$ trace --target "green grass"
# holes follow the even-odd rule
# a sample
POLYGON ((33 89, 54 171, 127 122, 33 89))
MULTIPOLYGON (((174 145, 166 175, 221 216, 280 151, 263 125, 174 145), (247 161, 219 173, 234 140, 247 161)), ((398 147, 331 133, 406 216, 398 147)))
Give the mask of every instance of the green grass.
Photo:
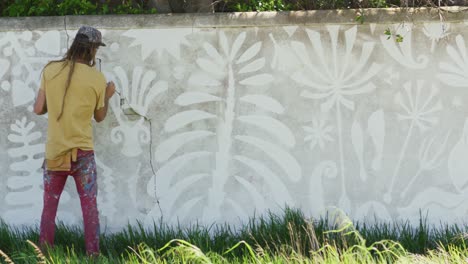
POLYGON ((253 218, 245 225, 236 229, 228 225, 220 225, 204 226, 196 224, 185 228, 155 223, 152 228, 146 228, 142 225, 128 226, 120 232, 101 236, 101 257, 90 260, 85 254, 83 233, 79 227, 59 224, 56 233, 56 247, 45 252, 43 258, 34 246, 38 239, 38 228, 14 228, 0 221, 0 249, 5 255, 0 257, 0 263, 7 263, 6 256, 14 263, 78 263, 432 263, 466 263, 468 256, 466 245, 467 226, 448 225, 430 226, 423 217, 418 226, 411 226, 408 222, 366 224, 358 222, 354 224, 348 219, 336 221, 337 218, 308 219, 298 210, 286 208, 281 216, 273 213, 253 218))

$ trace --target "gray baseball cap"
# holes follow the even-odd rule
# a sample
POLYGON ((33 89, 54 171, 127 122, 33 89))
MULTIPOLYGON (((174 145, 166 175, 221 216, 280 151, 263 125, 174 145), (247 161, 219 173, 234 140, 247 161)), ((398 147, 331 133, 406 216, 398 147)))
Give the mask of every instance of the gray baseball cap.
POLYGON ((90 26, 83 26, 78 30, 77 35, 82 34, 88 37, 88 41, 91 43, 99 44, 101 46, 106 46, 102 41, 102 35, 100 31, 90 26))

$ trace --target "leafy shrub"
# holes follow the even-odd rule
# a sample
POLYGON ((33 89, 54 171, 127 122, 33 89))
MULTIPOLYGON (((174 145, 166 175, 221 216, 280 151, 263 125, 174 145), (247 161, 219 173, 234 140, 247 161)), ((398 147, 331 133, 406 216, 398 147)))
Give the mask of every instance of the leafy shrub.
MULTIPOLYGON (((149 6, 149 0, 0 0, 0 16, 41 16, 64 15, 85 15, 126 14, 149 14, 156 13, 155 9, 149 6)), ((215 12, 235 12, 258 11, 278 11, 301 10, 334 9, 363 8, 371 8, 402 7, 411 6, 420 7, 425 6, 468 5, 466 1, 458 0, 368 0, 213 0, 213 4, 215 12)), ((185 3, 190 0, 168 0, 170 4, 182 1, 185 3)))
MULTIPOLYGON (((332 9, 341 9, 374 8, 401 7, 411 6, 420 7, 428 7, 452 5, 462 5, 462 1, 446 0, 412 0, 408 1, 398 0, 217 0, 219 1, 214 0, 215 11, 222 12, 233 12, 256 11, 271 11, 294 10, 309 10, 332 9)), ((464 5, 467 5, 465 0, 464 5)))
POLYGON ((55 0, 39 0, 35 1, 31 0, 15 0, 6 7, 3 12, 3 16, 38 16, 51 15, 50 12, 53 8, 55 0))
POLYGON ((118 4, 111 5, 111 0, 107 0, 103 3, 98 0, 8 0, 7 2, 2 4, 3 11, 0 12, 0 15, 13 17, 26 16, 42 16, 85 15, 125 14, 149 14, 156 13, 155 9, 149 7, 147 1, 143 1, 141 0, 137 2, 121 0, 122 1, 118 4))
POLYGON ((240 12, 259 11, 281 11, 292 10, 291 5, 286 3, 282 0, 242 0, 238 1, 233 1, 228 3, 227 8, 230 11, 240 12))
POLYGON ((131 1, 127 1, 116 7, 113 11, 113 13, 118 14, 149 14, 156 13, 156 9, 154 8, 146 8, 144 4, 138 3, 132 3, 131 1))
POLYGON ((88 0, 67 0, 57 5, 57 14, 61 16, 66 15, 80 15, 93 14, 97 14, 97 4, 93 4, 88 0))

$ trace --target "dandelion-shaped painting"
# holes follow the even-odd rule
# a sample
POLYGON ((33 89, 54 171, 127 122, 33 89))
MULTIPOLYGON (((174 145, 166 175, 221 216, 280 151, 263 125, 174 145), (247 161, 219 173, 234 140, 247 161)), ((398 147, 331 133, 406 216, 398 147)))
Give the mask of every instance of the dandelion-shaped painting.
POLYGON ((355 58, 353 51, 357 36, 357 26, 352 27, 344 32, 345 38, 345 49, 339 46, 339 41, 340 26, 327 26, 328 33, 330 38, 330 45, 325 44, 319 32, 307 29, 307 34, 312 45, 313 53, 309 51, 304 43, 295 41, 292 42, 292 48, 294 49, 304 65, 303 70, 295 73, 292 77, 296 82, 308 88, 302 91, 301 96, 308 99, 321 100, 321 109, 325 112, 335 111, 336 115, 337 129, 340 159, 339 173, 341 174, 341 195, 339 205, 342 209, 349 212, 351 206, 346 187, 343 141, 343 131, 342 109, 354 110, 355 104, 350 97, 372 92, 376 87, 371 79, 380 71, 381 66, 368 61, 374 49, 375 43, 371 42, 363 42, 359 57, 355 58), (329 54, 330 61, 326 58, 328 54, 329 54))
MULTIPOLYGON (((258 72, 267 64, 265 58, 258 58, 263 43, 259 41, 244 49, 247 33, 241 32, 230 45, 227 37, 224 32, 219 32, 220 51, 208 42, 203 45, 208 58, 197 58, 197 64, 202 71, 193 73, 189 80, 189 84, 193 89, 179 95, 175 100, 175 104, 186 109, 169 117, 165 123, 164 130, 169 137, 161 142, 155 152, 155 160, 162 165, 157 173, 161 202, 166 215, 182 221, 190 216, 199 217, 205 224, 221 220, 239 218, 246 220, 251 210, 261 213, 269 207, 294 203, 286 183, 292 181, 298 181, 301 177, 301 169, 295 158, 287 151, 295 145, 295 139, 289 127, 268 113, 283 114, 285 108, 271 96, 258 93, 252 93, 250 87, 266 87, 273 79, 272 75, 258 72), (200 183, 204 192, 195 192, 192 187, 200 183), (196 167, 200 163, 212 165, 211 171, 205 171, 211 165, 196 167), (251 114, 252 109, 258 110, 255 114, 251 114), (208 128, 211 124, 215 124, 213 129, 208 128), (228 186, 237 186, 230 190, 228 186), (279 175, 289 176, 284 178, 279 175)), ((154 208, 148 216, 148 222, 158 218, 159 209, 154 208)))
MULTIPOLYGON (((436 125, 439 121, 439 120, 436 114, 442 110, 442 104, 438 96, 439 91, 437 87, 433 85, 430 87, 425 87, 425 83, 422 79, 414 83, 410 82, 405 83, 403 93, 398 92, 396 96, 396 101, 405 112, 397 115, 400 121, 410 121, 408 132, 401 149, 388 190, 384 195, 384 199, 386 203, 390 203, 392 200, 392 195, 397 177, 401 168, 402 162, 408 149, 408 145, 416 127, 421 133, 436 125), (425 95, 425 89, 429 89, 427 97, 425 95)), ((427 156, 426 154, 422 153, 421 156, 427 156)), ((430 147, 433 143, 429 143, 428 147, 430 147)), ((422 152, 426 152, 423 149, 422 152)))

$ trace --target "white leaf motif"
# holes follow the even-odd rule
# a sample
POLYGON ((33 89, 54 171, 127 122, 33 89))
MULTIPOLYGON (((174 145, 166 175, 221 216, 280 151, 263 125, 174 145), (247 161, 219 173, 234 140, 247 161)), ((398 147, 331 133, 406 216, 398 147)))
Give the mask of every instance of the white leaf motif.
POLYGON ((223 59, 216 49, 209 43, 205 42, 203 46, 208 56, 209 56, 215 61, 220 64, 223 62, 223 59))
POLYGON ((454 87, 468 87, 468 85, 466 81, 468 80, 468 78, 467 78, 463 76, 459 76, 454 74, 442 73, 444 74, 439 74, 437 75, 439 79, 443 80, 444 83, 454 87))
POLYGON ((278 164, 289 177, 292 181, 298 181, 301 177, 301 169, 299 165, 295 159, 288 153, 275 145, 261 139, 250 136, 236 136, 235 138, 238 140, 254 146, 260 149, 264 152, 278 164))
POLYGON ((229 58, 232 60, 235 58, 240 49, 246 38, 246 33, 244 32, 242 32, 236 39, 233 44, 229 58))
POLYGON ((221 84, 221 82, 212 78, 211 76, 205 73, 196 73, 198 74, 194 74, 189 78, 188 83, 191 84, 204 86, 213 87, 220 86, 221 84))
MULTIPOLYGON (((17 189, 21 188, 26 187, 24 181, 24 177, 20 176, 13 176, 9 178, 8 177, 7 184, 8 188, 13 189, 17 189)), ((13 165, 9 167, 13 170, 18 171, 18 170, 18 166, 13 166, 13 165)), ((19 171, 24 171, 20 168, 19 168, 20 170, 19 171)), ((26 186, 28 187, 32 186, 30 185, 26 186)))
MULTIPOLYGON (((292 41, 291 44, 292 49, 297 55, 302 54, 308 54, 308 51, 304 43, 296 41, 292 41)), ((311 61, 309 56, 297 56, 304 66, 308 68, 310 71, 314 71, 314 67, 311 61)))
POLYGON ((251 199, 252 202, 253 200, 255 204, 255 208, 259 210, 260 211, 264 211, 266 208, 264 200, 265 200, 260 194, 260 193, 254 185, 241 177, 237 176, 235 176, 235 178, 247 191, 250 195, 251 199))
POLYGON ((244 52, 241 56, 237 61, 236 63, 238 64, 243 63, 251 59, 258 54, 259 51, 261 50, 262 42, 257 42, 244 52))
POLYGON ((176 104, 180 106, 186 106, 194 104, 209 102, 219 101, 223 100, 220 97, 214 96, 210 94, 201 92, 187 92, 180 95, 176 98, 175 103, 176 104))
POLYGON ((171 186, 171 189, 184 192, 194 184, 199 181, 210 176, 210 174, 204 173, 200 173, 202 174, 197 174, 191 175, 187 177, 182 180, 171 186))
POLYGON ((261 108, 277 114, 283 114, 285 109, 284 108, 278 101, 273 98, 263 95, 255 94, 253 95, 247 95, 240 98, 241 101, 253 104, 261 108))
POLYGON ((220 66, 214 63, 210 60, 202 58, 198 58, 200 59, 197 59, 197 63, 200 67, 202 69, 207 72, 217 75, 221 75, 225 74, 225 73, 220 66))
POLYGON ((367 178, 367 176, 364 165, 363 156, 364 142, 362 129, 359 123, 355 121, 352 126, 351 133, 351 140, 355 151, 358 157, 358 159, 360 167, 360 176, 361 180, 365 181, 367 178))
POLYGON ((214 135, 214 133, 210 131, 196 130, 198 131, 193 131, 180 133, 173 136, 168 139, 159 145, 155 153, 155 157, 158 162, 162 162, 166 161, 173 155, 174 155, 177 150, 186 144, 192 141, 204 138, 210 136, 214 135))
POLYGON ((176 208, 178 208, 175 212, 173 217, 169 220, 172 222, 178 222, 186 220, 187 217, 191 215, 191 211, 197 203, 198 203, 204 198, 199 196, 194 198, 193 198, 183 203, 183 205, 179 207, 176 208))
POLYGON ((229 46, 227 38, 224 32, 222 30, 219 35, 220 45, 224 53, 224 55, 228 57, 229 55, 229 46))
POLYGON ((377 171, 381 169, 381 165, 383 156, 383 148, 385 136, 385 126, 384 113, 382 109, 381 109, 371 114, 368 120, 368 127, 367 129, 370 136, 375 147, 375 154, 374 158, 372 162, 372 168, 377 171))
POLYGON ((248 116, 244 116, 238 117, 239 121, 247 123, 261 128, 267 132, 274 135, 276 138, 278 140, 288 147, 293 147, 295 144, 295 140, 294 136, 289 128, 279 121, 269 116, 250 115, 248 116))
POLYGON ((268 74, 259 74, 245 79, 239 82, 240 84, 248 86, 259 86, 266 85, 272 82, 273 80, 273 79, 272 75, 268 74))
POLYGON ((250 63, 245 66, 240 70, 239 69, 239 74, 241 74, 255 72, 261 69, 265 66, 265 60, 264 58, 260 58, 250 63))
POLYGON ((209 177, 211 175, 202 173, 203 174, 196 174, 188 176, 180 181, 172 185, 171 183, 170 188, 166 189, 166 191, 167 195, 164 195, 164 202, 167 208, 173 208, 174 205, 177 200, 177 196, 171 196, 170 194, 174 192, 184 192, 189 191, 191 187, 192 188, 194 184, 204 179, 209 177))
POLYGON ((203 111, 197 110, 187 110, 189 111, 184 111, 176 114, 170 117, 166 122, 164 128, 166 132, 172 132, 191 123, 201 120, 207 119, 216 118, 216 115, 203 111))
MULTIPOLYGON (((212 155, 212 153, 207 151, 199 151, 197 152, 193 152, 185 153, 169 161, 159 168, 156 174, 157 181, 160 189, 164 191, 170 190, 170 187, 172 179, 177 173, 191 162, 195 160, 208 157, 212 155)), ((154 194, 154 190, 155 186, 151 184, 147 184, 147 193, 153 196, 154 194)), ((154 175, 150 181, 150 182, 154 182, 154 175)))
POLYGON ((466 47, 465 42, 462 36, 458 35, 456 38, 457 50, 452 46, 447 46, 447 53, 452 61, 451 64, 443 62, 440 63, 439 66, 441 73, 437 75, 440 80, 444 83, 456 87, 467 87, 468 75, 467 71, 468 67, 468 59, 466 53, 466 47))
POLYGON ((286 187, 281 181, 279 176, 277 175, 261 162, 254 160, 244 156, 237 155, 233 158, 238 161, 250 168, 260 175, 264 180, 265 184, 267 184, 272 192, 273 193, 281 193, 281 198, 278 196, 274 196, 283 200, 287 204, 292 204, 293 200, 289 193, 289 191, 286 187))

